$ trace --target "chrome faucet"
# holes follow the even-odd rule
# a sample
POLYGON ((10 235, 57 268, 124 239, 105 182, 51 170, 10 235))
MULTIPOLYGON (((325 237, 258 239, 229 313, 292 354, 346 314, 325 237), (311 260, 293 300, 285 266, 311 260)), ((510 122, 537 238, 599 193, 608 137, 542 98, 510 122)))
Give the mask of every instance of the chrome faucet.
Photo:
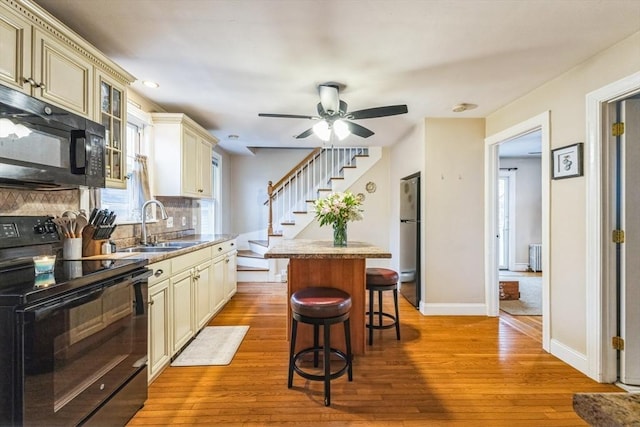
POLYGON ((142 207, 142 222, 141 229, 142 227, 141 238, 141 245, 147 245, 146 215, 145 212, 147 207, 151 204, 156 204, 160 208, 161 214, 161 219, 165 220, 169 219, 164 206, 159 200, 152 199, 145 202, 142 207))

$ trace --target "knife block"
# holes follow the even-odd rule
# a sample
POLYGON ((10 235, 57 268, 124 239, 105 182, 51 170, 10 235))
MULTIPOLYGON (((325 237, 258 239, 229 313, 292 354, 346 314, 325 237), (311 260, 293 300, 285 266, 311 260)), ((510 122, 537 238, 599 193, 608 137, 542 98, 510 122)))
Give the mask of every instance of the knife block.
POLYGON ((101 248, 106 239, 96 240, 92 238, 96 230, 95 226, 88 225, 83 229, 82 236, 83 240, 82 249, 82 256, 85 257, 93 257, 91 256, 101 255, 101 248))

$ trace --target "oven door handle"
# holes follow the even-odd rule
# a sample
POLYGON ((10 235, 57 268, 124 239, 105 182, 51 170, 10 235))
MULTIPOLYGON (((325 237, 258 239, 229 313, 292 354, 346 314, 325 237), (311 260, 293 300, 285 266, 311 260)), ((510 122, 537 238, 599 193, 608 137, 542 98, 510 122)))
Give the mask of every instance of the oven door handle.
POLYGON ((25 313, 30 313, 34 316, 35 320, 39 320, 48 316, 52 313, 63 308, 65 309, 77 307, 97 299, 101 297, 104 292, 104 288, 100 287, 99 288, 77 294, 64 298, 43 306, 25 309, 25 313))

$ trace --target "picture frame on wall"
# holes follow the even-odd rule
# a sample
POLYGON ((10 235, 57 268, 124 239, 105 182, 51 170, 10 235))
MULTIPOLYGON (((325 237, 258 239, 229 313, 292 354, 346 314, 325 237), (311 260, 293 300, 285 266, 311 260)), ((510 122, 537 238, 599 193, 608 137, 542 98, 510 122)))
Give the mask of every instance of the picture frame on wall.
POLYGON ((552 179, 560 179, 583 176, 583 143, 576 143, 574 144, 554 149, 552 151, 551 161, 552 179))

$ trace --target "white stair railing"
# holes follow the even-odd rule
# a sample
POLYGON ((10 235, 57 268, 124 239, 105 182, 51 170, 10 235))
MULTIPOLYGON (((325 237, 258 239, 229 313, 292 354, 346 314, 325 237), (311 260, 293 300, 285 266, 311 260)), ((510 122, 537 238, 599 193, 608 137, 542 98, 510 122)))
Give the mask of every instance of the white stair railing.
POLYGON ((368 156, 368 147, 332 147, 316 149, 293 169, 274 185, 269 181, 268 189, 269 219, 267 229, 269 235, 281 234, 283 224, 295 224, 294 213, 299 212, 306 212, 308 202, 316 200, 320 191, 331 191, 331 180, 343 177, 344 168, 355 167, 357 156, 368 156))

